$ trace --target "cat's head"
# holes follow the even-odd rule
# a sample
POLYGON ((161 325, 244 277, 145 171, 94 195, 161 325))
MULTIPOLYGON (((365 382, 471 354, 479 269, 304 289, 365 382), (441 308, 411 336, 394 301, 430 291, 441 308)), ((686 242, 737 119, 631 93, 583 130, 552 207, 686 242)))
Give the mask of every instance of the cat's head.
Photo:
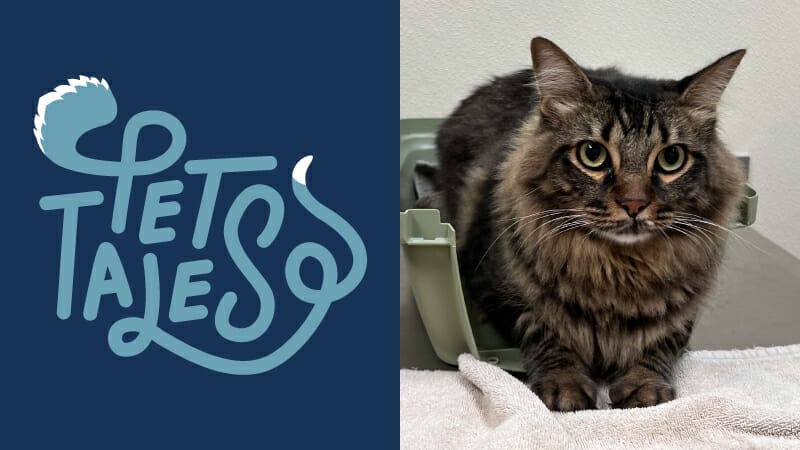
POLYGON ((723 92, 745 52, 740 50, 727 55, 696 73, 680 80, 658 80, 625 76, 613 69, 587 70, 580 67, 562 50, 546 39, 536 37, 531 43, 534 83, 538 97, 537 108, 514 141, 518 153, 512 160, 516 178, 531 195, 520 200, 534 210, 561 210, 575 216, 592 235, 620 243, 635 244, 659 235, 680 233, 697 234, 692 230, 704 221, 726 225, 739 197, 743 176, 738 160, 723 147, 716 133, 717 106, 723 92))

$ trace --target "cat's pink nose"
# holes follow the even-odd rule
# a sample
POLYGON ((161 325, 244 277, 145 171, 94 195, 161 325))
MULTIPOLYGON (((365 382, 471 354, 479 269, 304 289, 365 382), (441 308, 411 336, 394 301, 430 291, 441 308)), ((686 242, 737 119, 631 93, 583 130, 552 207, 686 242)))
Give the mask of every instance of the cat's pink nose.
POLYGON ((630 217, 634 217, 646 207, 650 203, 645 199, 624 199, 618 202, 626 211, 630 217))

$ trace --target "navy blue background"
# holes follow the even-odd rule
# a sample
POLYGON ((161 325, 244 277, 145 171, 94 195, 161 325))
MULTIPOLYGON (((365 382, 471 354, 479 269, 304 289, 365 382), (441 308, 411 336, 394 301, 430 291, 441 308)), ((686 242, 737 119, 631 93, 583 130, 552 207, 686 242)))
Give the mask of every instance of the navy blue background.
MULTIPOLYGON (((398 269, 396 234, 397 5, 368 1, 356 7, 337 2, 291 3, 252 11, 227 2, 217 7, 148 6, 143 3, 46 6, 36 2, 27 10, 7 10, 2 24, 2 229, 2 400, 4 416, 0 448, 12 442, 34 448, 49 444, 104 448, 176 445, 180 448, 249 445, 265 447, 329 444, 395 446, 398 425, 396 280, 398 269), (197 347, 232 358, 249 359, 271 352, 291 335, 310 309, 289 293, 282 270, 287 254, 301 241, 317 241, 329 248, 338 260, 340 279, 350 269, 351 256, 338 236, 299 207, 290 190, 290 172, 297 159, 313 153, 308 186, 318 199, 353 223, 366 243, 369 258, 366 276, 355 292, 332 306, 328 316, 304 349, 272 372, 253 376, 226 376, 191 364, 153 344, 136 358, 119 358, 107 346, 108 327, 119 318, 141 314, 145 300, 141 256, 150 251, 158 256, 161 285, 161 327, 197 347), (118 160, 123 126, 135 112, 161 109, 179 117, 188 133, 187 148, 177 164, 159 175, 135 178, 125 234, 111 233, 110 220, 116 179, 75 174, 53 164, 39 152, 31 131, 38 97, 79 74, 107 78, 120 109, 114 124, 85 136, 78 145, 83 154, 118 160), (273 247, 260 249, 254 243, 268 209, 260 203, 246 213, 240 232, 246 250, 272 286, 277 298, 275 321, 263 337, 248 345, 226 342, 213 329, 213 315, 220 296, 231 289, 241 298, 233 314, 234 325, 247 325, 257 316, 257 296, 233 265, 222 242, 223 215, 240 190, 256 182, 270 185, 282 192, 287 209, 283 229, 273 247), (41 195, 100 190, 107 200, 99 207, 81 208, 72 316, 63 322, 55 316, 62 214, 38 209, 41 195), (207 248, 195 251, 191 239, 204 178, 185 175, 182 166, 189 159, 273 154, 279 160, 276 171, 224 176, 207 248), (81 317, 87 284, 97 244, 111 241, 120 253, 134 296, 134 305, 124 310, 112 295, 102 298, 98 319, 90 323, 81 317), (211 294, 188 301, 209 307, 208 319, 173 325, 166 317, 177 263, 202 257, 214 260, 211 294), (181 215, 158 220, 159 226, 174 226, 178 237, 170 243, 145 246, 138 243, 139 222, 147 183, 181 178, 185 192, 167 199, 181 202, 181 215)), ((164 131, 150 127, 140 139, 138 160, 159 155, 170 142, 164 131)), ((306 262, 302 274, 309 285, 319 284, 320 269, 306 262)))

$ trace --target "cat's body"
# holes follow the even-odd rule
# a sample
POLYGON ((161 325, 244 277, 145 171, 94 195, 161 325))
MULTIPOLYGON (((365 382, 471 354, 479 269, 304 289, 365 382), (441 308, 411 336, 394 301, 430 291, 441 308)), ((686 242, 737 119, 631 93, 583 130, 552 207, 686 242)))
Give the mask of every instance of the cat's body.
POLYGON ((712 284, 722 256, 726 234, 716 224, 727 224, 738 198, 742 175, 734 157, 723 148, 715 133, 716 102, 744 52, 724 58, 698 74, 677 82, 626 77, 613 70, 590 71, 581 69, 551 42, 538 38, 532 44, 534 68, 496 79, 467 98, 441 127, 437 140, 440 164, 438 184, 443 194, 442 215, 456 227, 461 273, 475 302, 495 326, 521 347, 527 383, 552 410, 592 409, 596 402, 598 385, 608 384, 611 403, 616 407, 648 406, 675 398, 670 382, 672 366, 687 345, 693 322, 712 284))

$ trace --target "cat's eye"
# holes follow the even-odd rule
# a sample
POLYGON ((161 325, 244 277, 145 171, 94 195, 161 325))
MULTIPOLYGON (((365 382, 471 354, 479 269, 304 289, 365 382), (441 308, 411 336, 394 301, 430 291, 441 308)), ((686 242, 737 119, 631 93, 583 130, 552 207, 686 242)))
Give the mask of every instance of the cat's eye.
POLYGON ((608 164, 608 152, 604 146, 596 142, 587 141, 580 144, 578 148, 578 160, 586 167, 591 170, 603 170, 608 164))
POLYGON ((684 165, 687 159, 685 149, 679 145, 673 145, 662 150, 657 157, 657 165, 659 170, 665 173, 673 173, 679 171, 684 165))

